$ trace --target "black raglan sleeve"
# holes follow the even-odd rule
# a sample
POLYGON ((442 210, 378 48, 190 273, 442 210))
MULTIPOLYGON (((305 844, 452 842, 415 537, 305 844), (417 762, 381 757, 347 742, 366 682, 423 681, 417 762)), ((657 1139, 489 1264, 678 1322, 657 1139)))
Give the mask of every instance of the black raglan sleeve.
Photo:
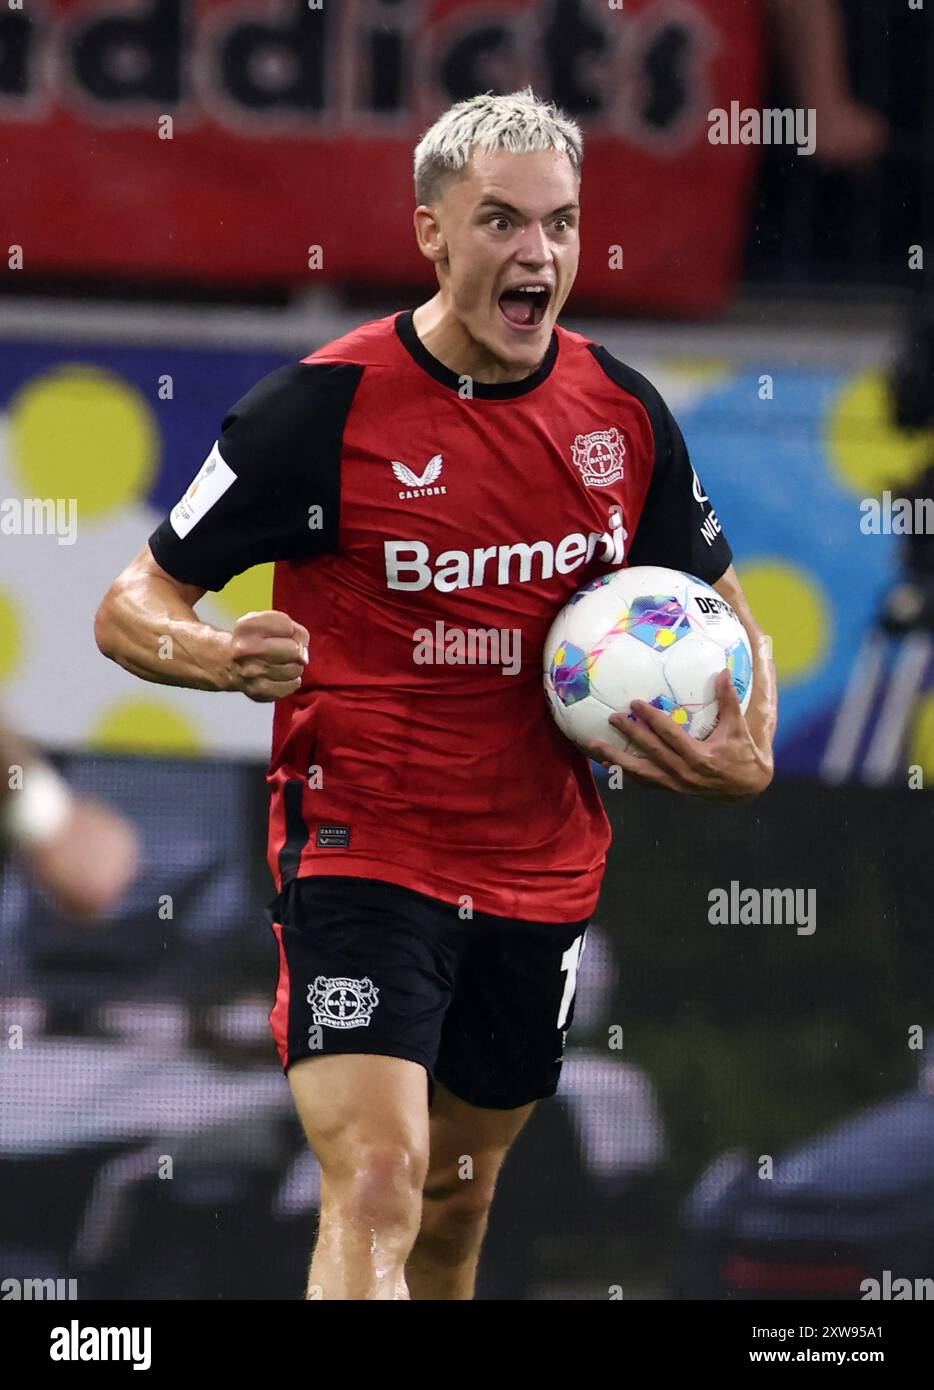
POLYGON ((690 460, 682 433, 659 392, 644 376, 614 359, 605 348, 595 345, 590 348, 606 374, 642 402, 650 418, 655 446, 651 478, 641 517, 628 549, 629 565, 658 565, 687 572, 711 584, 720 579, 732 561, 732 552, 712 504, 690 460))
POLYGON ((156 562, 177 580, 212 590, 221 590, 233 576, 268 561, 300 559, 337 550, 339 542, 342 443, 344 426, 364 368, 352 364, 298 363, 280 368, 258 382, 225 416, 218 439, 188 490, 148 539, 156 562))

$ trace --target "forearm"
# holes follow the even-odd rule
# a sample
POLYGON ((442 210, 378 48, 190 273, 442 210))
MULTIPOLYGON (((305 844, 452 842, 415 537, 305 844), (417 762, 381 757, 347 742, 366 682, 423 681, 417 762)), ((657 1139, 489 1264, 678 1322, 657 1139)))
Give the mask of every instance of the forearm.
POLYGON ((753 622, 751 631, 749 624, 744 623, 753 653, 753 689, 746 717, 750 732, 758 748, 771 754, 777 723, 777 675, 772 653, 771 639, 753 622))
POLYGON ((753 690, 745 717, 751 735, 758 749, 770 759, 778 719, 777 675, 773 657, 771 640, 759 626, 743 593, 732 564, 714 587, 730 604, 747 633, 752 653, 753 671, 753 690))
POLYGON ((168 581, 150 575, 117 582, 106 595, 95 620, 95 637, 102 653, 137 677, 157 683, 212 691, 233 690, 230 662, 231 634, 201 621, 192 607, 168 581))

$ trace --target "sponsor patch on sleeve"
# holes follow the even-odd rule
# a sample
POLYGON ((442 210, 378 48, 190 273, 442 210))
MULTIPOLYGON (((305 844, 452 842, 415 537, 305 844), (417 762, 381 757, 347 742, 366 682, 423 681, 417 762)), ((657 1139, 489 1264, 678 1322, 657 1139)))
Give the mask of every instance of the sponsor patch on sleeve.
POLYGON ((218 443, 216 441, 213 449, 182 498, 170 512, 169 520, 179 538, 185 538, 189 533, 216 503, 236 480, 237 476, 221 456, 218 443))

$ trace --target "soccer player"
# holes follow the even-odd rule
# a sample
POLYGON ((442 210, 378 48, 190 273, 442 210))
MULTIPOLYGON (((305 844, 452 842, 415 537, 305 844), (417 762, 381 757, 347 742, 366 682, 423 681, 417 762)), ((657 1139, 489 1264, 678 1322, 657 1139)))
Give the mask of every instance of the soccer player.
POLYGON ((437 274, 438 292, 418 308, 369 323, 264 379, 231 409, 196 481, 105 596, 95 623, 100 650, 143 679, 275 701, 268 852, 278 894, 270 910, 281 966, 271 1024, 302 1124, 322 1167, 322 1206, 306 1296, 343 1299, 470 1298, 499 1168, 537 1101, 556 1092, 586 926, 598 897, 610 831, 587 757, 562 737, 542 693, 541 648, 553 616, 583 583, 624 563, 678 567, 711 582, 739 613, 753 643, 755 689, 745 718, 727 672, 717 682, 722 717, 712 737, 700 744, 651 707, 623 726, 648 755, 640 761, 599 742, 594 754, 645 784, 701 796, 751 798, 771 781, 776 698, 769 651, 731 567, 731 553, 670 412, 648 381, 588 339, 555 326, 579 265, 581 132, 529 89, 506 96, 481 95, 451 107, 415 149, 415 236, 437 274), (273 611, 245 614, 228 633, 200 622, 193 609, 203 594, 262 561, 275 561, 273 611), (500 636, 500 666, 492 664, 477 635, 500 636), (164 636, 173 637, 173 660, 158 656, 164 636))

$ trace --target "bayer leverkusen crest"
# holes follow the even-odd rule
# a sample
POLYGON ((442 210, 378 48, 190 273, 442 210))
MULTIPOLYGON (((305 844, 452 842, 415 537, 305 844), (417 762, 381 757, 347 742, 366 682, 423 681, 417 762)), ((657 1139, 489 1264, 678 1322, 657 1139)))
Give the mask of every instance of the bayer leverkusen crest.
POLYGON ((609 485, 623 477, 624 470, 625 444, 617 428, 611 428, 577 436, 572 447, 574 463, 580 470, 586 486, 601 487, 609 485))

